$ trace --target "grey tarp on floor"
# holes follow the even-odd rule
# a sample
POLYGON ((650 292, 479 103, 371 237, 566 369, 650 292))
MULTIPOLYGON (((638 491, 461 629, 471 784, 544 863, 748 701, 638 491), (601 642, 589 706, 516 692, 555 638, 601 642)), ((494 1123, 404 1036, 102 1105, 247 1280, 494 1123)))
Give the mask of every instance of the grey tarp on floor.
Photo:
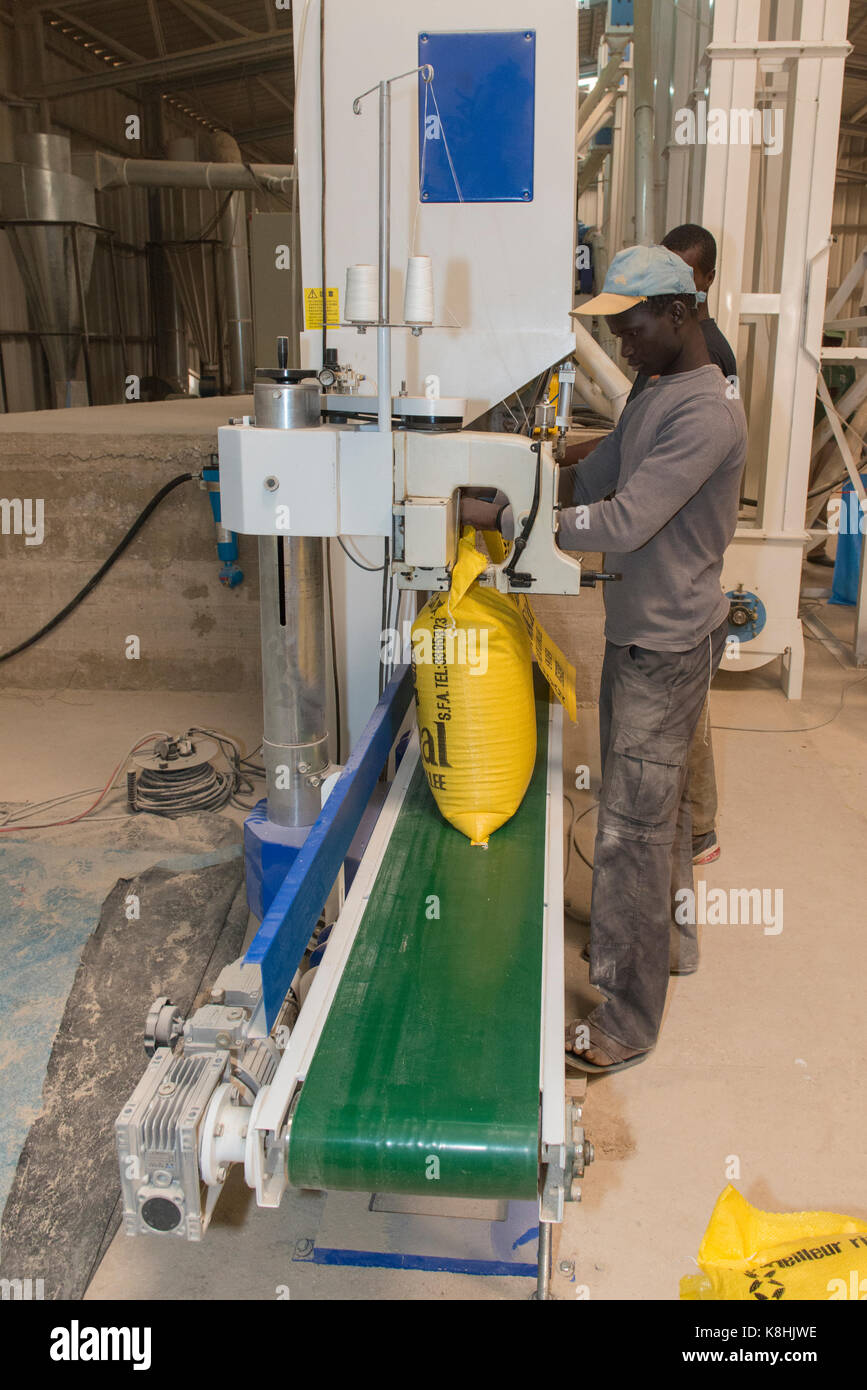
POLYGON ((243 889, 243 862, 233 845, 212 856, 220 861, 175 869, 166 860, 132 878, 118 880, 104 903, 97 928, 86 942, 48 1064, 40 1114, 29 1130, 4 1212, 0 1245, 0 1277, 43 1279, 45 1298, 80 1298, 119 1222, 119 1186, 112 1125, 148 1062, 143 1047, 144 1020, 155 996, 166 993, 186 1016, 201 988, 208 986, 223 965, 240 955, 248 916, 243 889), (129 895, 135 894, 141 903, 139 919, 126 917, 129 895))

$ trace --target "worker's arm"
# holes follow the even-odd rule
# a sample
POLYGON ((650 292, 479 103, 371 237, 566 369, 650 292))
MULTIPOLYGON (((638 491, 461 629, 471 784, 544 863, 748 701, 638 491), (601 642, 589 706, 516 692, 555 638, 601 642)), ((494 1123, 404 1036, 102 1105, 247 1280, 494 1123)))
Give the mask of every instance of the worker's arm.
POLYGON ((702 410, 700 421, 694 412, 676 412, 661 429, 653 447, 624 487, 612 499, 578 505, 560 512, 559 545, 566 550, 629 552, 639 549, 667 523, 705 483, 736 443, 736 427, 726 408, 720 403, 702 410))
POLYGON ((509 499, 504 492, 496 492, 492 502, 474 495, 475 492, 489 492, 490 488, 463 488, 461 492, 460 525, 473 525, 479 531, 502 531, 508 542, 513 536, 513 524, 509 499))
POLYGON ((564 466, 571 466, 581 461, 594 451, 598 445, 608 432, 606 431, 592 437, 566 446, 564 453, 564 466))
POLYGON ((559 499, 561 506, 566 508, 597 501, 613 492, 617 485, 620 467, 620 430, 618 425, 613 431, 598 441, 590 454, 579 462, 572 462, 571 451, 582 446, 567 446, 564 464, 560 467, 559 482, 559 499))

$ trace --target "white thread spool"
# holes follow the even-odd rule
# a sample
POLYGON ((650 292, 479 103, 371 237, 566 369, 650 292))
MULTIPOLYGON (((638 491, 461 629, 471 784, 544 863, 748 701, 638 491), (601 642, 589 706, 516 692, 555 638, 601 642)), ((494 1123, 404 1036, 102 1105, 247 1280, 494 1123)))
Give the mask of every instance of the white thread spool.
POLYGON ((404 306, 404 322, 410 324, 429 325, 433 323, 434 315, 433 282, 432 262, 430 256, 410 256, 407 265, 404 306))
POLYGON ((345 301, 345 317, 348 322, 369 324, 377 322, 379 317, 378 294, 378 273, 374 265, 358 264, 347 267, 345 301))

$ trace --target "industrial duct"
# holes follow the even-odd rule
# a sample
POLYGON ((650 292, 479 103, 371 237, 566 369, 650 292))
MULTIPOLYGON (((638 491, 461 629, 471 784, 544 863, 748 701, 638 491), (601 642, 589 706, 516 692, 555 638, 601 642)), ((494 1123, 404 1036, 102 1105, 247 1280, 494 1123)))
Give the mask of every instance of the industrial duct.
MULTIPOLYGON (((254 368, 252 306, 246 205, 244 192, 236 191, 231 194, 221 220, 225 292, 225 316, 227 321, 231 390, 233 394, 244 394, 252 389, 254 368)), ((224 132, 217 132, 212 139, 215 151, 226 164, 241 162, 240 149, 232 136, 224 132)))
MULTIPOLYGON (((248 393, 253 387, 253 334, 246 209, 242 192, 257 189, 286 193, 291 187, 295 174, 294 165, 251 165, 243 162, 237 142, 228 133, 218 132, 213 138, 217 161, 125 159, 101 153, 87 157, 87 172, 101 190, 122 187, 155 187, 180 190, 201 189, 232 192, 219 226, 223 256, 224 308, 229 330, 230 390, 234 393, 248 393)), ((209 305, 215 291, 207 279, 206 252, 183 238, 182 229, 177 227, 173 245, 166 248, 186 314, 206 364, 213 368, 218 355, 208 327, 209 305)))
POLYGON ((88 403, 85 384, 75 380, 84 323, 84 305, 92 270, 97 230, 94 186, 72 173, 69 137, 43 133, 28 133, 17 136, 15 149, 19 163, 0 163, 0 211, 26 291, 29 306, 47 358, 54 389, 54 404, 59 407, 88 403))

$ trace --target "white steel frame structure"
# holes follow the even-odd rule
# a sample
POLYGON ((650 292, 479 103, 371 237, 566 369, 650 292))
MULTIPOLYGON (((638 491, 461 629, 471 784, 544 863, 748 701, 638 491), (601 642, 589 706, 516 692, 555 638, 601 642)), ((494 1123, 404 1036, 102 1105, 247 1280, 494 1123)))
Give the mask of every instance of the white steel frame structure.
POLYGON ((846 39, 849 0, 817 0, 810 4, 791 5, 790 38, 761 39, 762 0, 716 0, 712 40, 704 53, 709 75, 708 109, 734 110, 759 106, 769 81, 783 74, 787 80, 781 192, 783 200, 777 235, 776 286, 773 292, 758 289, 746 263, 752 150, 748 144, 707 144, 701 221, 715 232, 720 250, 718 277, 711 296, 711 310, 728 340, 737 345, 741 324, 769 316, 777 325, 761 400, 754 385, 749 404, 751 435, 767 424, 756 519, 740 523, 724 564, 723 584, 726 591, 741 587, 762 599, 768 621, 755 639, 724 659, 726 669, 752 669, 782 655, 784 690, 789 699, 801 698, 805 644, 798 614, 803 548, 809 538, 805 518, 813 421, 824 319, 837 146, 845 58, 851 49, 846 39))

